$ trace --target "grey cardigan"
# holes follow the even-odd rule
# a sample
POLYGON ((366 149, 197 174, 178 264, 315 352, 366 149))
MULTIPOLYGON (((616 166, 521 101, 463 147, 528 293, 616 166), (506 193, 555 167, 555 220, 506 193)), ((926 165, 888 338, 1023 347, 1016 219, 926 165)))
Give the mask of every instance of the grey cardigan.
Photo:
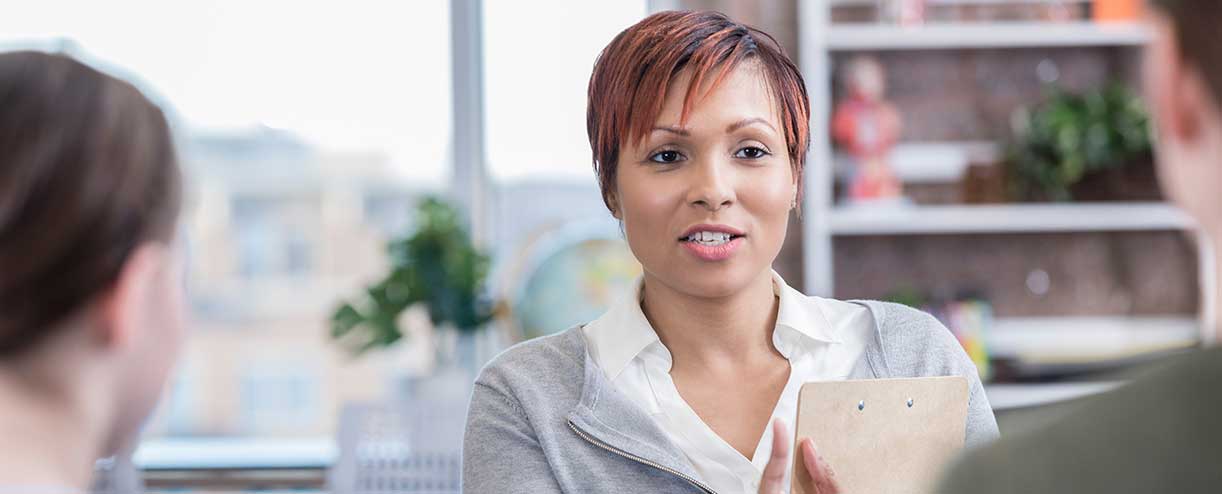
MULTIPOLYGON (((465 493, 541 493, 636 492, 667 493, 715 492, 700 480, 684 454, 673 444, 650 416, 614 388, 589 355, 581 328, 576 327, 555 335, 524 342, 502 353, 485 367, 476 381, 468 414, 463 449, 463 481, 465 493)), ((878 302, 856 302, 865 305, 875 318, 876 334, 849 379, 962 375, 969 381, 969 407, 965 440, 969 447, 988 442, 998 437, 997 425, 974 366, 952 334, 933 317, 904 306, 878 302)))

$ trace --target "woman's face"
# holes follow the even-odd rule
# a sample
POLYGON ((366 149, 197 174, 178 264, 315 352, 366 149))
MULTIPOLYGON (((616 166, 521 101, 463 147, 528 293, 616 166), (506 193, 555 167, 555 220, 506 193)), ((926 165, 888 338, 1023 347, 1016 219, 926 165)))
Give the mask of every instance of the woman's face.
POLYGON ((680 114, 691 76, 689 69, 681 72, 668 89, 663 108, 647 138, 620 148, 614 200, 615 216, 622 221, 630 248, 642 264, 647 278, 689 295, 708 298, 726 297, 769 275, 771 266, 782 245, 797 188, 777 107, 758 68, 749 61, 737 66, 713 92, 706 92, 713 81, 702 82, 685 126, 680 126, 680 114))

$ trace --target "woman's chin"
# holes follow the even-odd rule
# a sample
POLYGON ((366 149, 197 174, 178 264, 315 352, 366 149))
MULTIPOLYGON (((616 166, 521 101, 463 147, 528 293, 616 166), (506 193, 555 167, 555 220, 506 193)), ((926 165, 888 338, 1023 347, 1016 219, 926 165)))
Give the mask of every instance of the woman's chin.
POLYGON ((681 271, 670 273, 668 285, 688 296, 696 298, 713 299, 727 298, 739 293, 751 285, 759 273, 751 272, 744 266, 737 266, 732 263, 717 263, 690 267, 681 271))

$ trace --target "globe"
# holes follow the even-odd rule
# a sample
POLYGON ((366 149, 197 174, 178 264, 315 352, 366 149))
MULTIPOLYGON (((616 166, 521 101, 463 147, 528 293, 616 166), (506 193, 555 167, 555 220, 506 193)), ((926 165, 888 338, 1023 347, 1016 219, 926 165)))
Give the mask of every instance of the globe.
POLYGON ((584 238, 551 249, 525 276, 524 288, 514 306, 514 315, 524 338, 532 338, 561 331, 596 319, 629 290, 641 272, 641 268, 623 240, 616 238, 584 238))

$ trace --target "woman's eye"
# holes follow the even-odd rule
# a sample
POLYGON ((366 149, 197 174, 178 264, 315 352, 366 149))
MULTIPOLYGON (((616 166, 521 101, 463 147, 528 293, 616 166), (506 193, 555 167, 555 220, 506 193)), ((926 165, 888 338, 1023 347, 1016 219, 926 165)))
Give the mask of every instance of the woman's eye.
POLYGON ((683 160, 683 155, 676 151, 668 150, 666 151, 661 151, 654 154, 650 157, 650 160, 657 163, 669 164, 678 162, 683 160))
POLYGON ((738 150, 735 154, 735 158, 754 159, 762 158, 766 156, 770 153, 758 147, 750 146, 738 150))

